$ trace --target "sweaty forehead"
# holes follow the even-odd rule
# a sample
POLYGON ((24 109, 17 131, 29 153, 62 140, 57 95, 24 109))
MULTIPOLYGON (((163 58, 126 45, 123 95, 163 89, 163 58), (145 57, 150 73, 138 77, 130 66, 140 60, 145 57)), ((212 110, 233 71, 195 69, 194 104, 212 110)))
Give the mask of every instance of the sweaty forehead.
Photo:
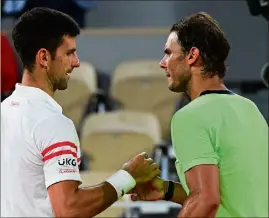
POLYGON ((166 45, 165 43, 165 48, 169 48, 175 44, 177 44, 178 38, 177 34, 175 33, 177 32, 171 32, 168 37, 167 40, 166 45))

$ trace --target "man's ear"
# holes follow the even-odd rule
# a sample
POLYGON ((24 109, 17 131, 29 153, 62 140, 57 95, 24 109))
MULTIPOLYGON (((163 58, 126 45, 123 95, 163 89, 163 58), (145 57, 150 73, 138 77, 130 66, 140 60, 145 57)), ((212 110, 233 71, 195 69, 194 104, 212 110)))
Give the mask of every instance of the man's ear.
POLYGON ((267 62, 262 68, 261 71, 261 78, 264 84, 268 87, 269 87, 269 66, 267 62))
POLYGON ((194 47, 192 47, 189 52, 187 56, 187 62, 189 65, 193 65, 199 58, 200 52, 198 48, 194 47))
POLYGON ((50 57, 51 56, 49 51, 46 49, 42 48, 37 52, 36 59, 36 63, 40 65, 43 68, 47 68, 49 67, 49 63, 50 57))

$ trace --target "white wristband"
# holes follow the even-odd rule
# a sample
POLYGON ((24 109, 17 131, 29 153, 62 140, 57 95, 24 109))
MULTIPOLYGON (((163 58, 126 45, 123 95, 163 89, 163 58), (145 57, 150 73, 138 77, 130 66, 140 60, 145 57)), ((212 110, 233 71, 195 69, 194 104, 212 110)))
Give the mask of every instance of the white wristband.
POLYGON ((136 182, 135 180, 127 171, 123 170, 120 170, 114 174, 109 178, 105 181, 111 184, 115 189, 117 193, 118 197, 118 199, 122 197, 123 195, 127 193, 136 186, 136 182))

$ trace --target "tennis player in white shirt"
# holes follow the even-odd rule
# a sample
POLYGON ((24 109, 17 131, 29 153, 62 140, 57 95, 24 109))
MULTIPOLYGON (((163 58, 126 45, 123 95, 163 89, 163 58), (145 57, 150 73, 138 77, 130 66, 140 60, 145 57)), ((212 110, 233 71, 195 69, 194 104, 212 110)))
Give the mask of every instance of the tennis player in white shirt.
POLYGON ((73 122, 62 114, 62 108, 53 100, 54 91, 66 89, 70 75, 75 67, 79 67, 79 61, 76 51, 76 38, 80 32, 77 23, 67 15, 51 9, 43 8, 36 8, 27 12, 20 17, 13 30, 12 35, 15 47, 21 58, 24 68, 22 83, 17 85, 13 94, 1 103, 1 217, 94 217, 111 205, 126 193, 139 184, 149 181, 160 174, 157 164, 144 153, 138 155, 122 166, 124 167, 102 183, 84 189, 80 189, 81 180, 79 172, 80 157, 81 157, 78 137, 73 122))

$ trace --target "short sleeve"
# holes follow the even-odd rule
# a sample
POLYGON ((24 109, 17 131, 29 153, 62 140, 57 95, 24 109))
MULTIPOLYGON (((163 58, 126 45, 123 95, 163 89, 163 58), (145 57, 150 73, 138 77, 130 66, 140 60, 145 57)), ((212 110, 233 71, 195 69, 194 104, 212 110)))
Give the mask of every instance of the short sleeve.
POLYGON ((208 164, 218 164, 218 155, 216 151, 215 152, 215 147, 212 143, 210 136, 209 130, 204 123, 199 122, 199 120, 185 113, 181 113, 178 111, 175 115, 172 120, 171 127, 171 132, 172 142, 175 152, 177 161, 180 165, 180 169, 184 172, 188 171, 188 170, 197 165, 208 164))
POLYGON ((79 181, 81 184, 81 178, 79 173, 80 155, 81 157, 78 137, 73 123, 72 121, 62 115, 57 115, 46 119, 37 125, 33 133, 34 140, 40 152, 43 164, 43 168, 45 179, 45 184, 47 188, 53 184, 61 181, 70 180, 79 181))

